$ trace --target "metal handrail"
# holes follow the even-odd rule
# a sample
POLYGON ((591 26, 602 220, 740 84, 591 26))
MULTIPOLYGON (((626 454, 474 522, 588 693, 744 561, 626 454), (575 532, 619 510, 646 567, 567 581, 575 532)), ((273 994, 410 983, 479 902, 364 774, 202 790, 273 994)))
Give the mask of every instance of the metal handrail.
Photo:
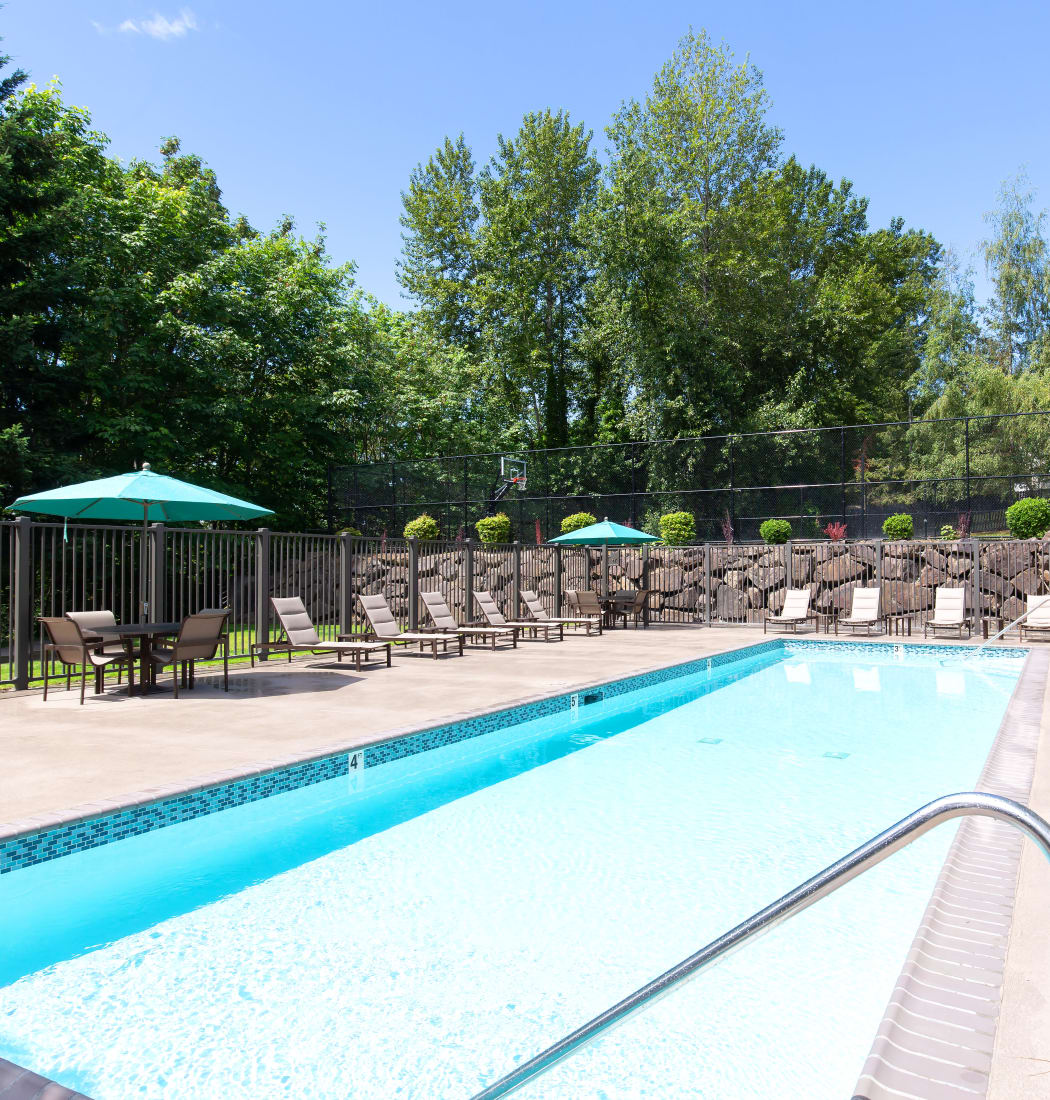
POLYGON ((1050 860, 1050 823, 1016 801, 979 791, 946 796, 928 803, 811 878, 568 1035, 525 1062, 493 1084, 476 1094, 471 1100, 491 1100, 511 1094, 614 1026, 619 1024, 706 967, 726 957, 732 951, 801 912, 944 821, 963 816, 986 816, 1010 823, 1036 841, 1050 860))
POLYGON ((1025 609, 1021 615, 990 637, 981 642, 975 649, 968 651, 967 658, 976 657, 984 648, 1004 635, 1018 625, 1032 613, 1045 605, 1043 600, 1038 603, 1025 609))

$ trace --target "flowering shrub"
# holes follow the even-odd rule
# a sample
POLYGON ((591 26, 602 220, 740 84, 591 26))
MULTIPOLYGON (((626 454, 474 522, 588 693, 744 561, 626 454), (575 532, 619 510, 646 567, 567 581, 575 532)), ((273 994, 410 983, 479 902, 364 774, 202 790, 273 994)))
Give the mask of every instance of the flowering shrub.
POLYGON ((822 531, 831 541, 844 541, 846 537, 847 529, 846 523, 838 521, 830 521, 822 531))

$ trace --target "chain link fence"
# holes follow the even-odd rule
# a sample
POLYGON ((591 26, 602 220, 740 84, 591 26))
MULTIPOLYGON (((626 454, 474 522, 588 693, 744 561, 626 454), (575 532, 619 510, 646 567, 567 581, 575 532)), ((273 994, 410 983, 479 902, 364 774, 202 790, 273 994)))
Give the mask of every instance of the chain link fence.
POLYGON ((331 529, 353 526, 370 535, 399 535, 408 521, 424 511, 436 518, 446 538, 473 534, 478 519, 494 510, 506 511, 521 542, 539 542, 558 534, 562 517, 583 510, 638 527, 651 526, 663 512, 686 510, 695 516, 698 541, 720 539, 727 520, 738 540, 755 539, 765 518, 783 518, 791 521, 796 538, 819 538, 828 522, 845 522, 851 539, 878 536, 885 516, 902 511, 914 515, 917 536, 936 537, 943 525, 967 521, 972 534, 1004 534, 1006 508, 1019 497, 1050 491, 1050 411, 938 420, 899 422, 519 452, 528 469, 527 491, 498 496, 504 487, 498 454, 490 453, 341 467, 331 470, 331 529))

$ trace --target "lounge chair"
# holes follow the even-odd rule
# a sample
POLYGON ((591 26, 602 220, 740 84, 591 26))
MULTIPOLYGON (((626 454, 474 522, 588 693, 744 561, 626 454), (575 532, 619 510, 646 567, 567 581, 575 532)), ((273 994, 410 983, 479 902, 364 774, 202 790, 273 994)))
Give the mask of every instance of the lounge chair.
POLYGON ((194 687, 194 665, 197 660, 213 660, 221 645, 223 653, 224 690, 228 691, 228 651, 226 623, 230 613, 226 610, 205 610, 188 616, 182 620, 177 636, 168 646, 154 646, 149 653, 150 659, 160 670, 171 664, 173 670, 174 698, 178 698, 181 665, 182 684, 190 688, 194 687))
POLYGON ((440 592, 419 592, 425 608, 436 629, 447 633, 455 633, 474 640, 489 638, 494 651, 498 639, 509 640, 516 649, 519 631, 517 627, 497 627, 476 625, 460 627, 440 592))
POLYGON ((933 617, 927 620, 924 626, 924 638, 931 629, 936 637, 938 630, 956 630, 961 639, 964 626, 968 632, 968 636, 972 635, 972 618, 966 614, 966 589, 961 587, 938 587, 935 591, 935 603, 933 617))
POLYGON ((420 651, 429 644, 434 658, 438 659, 438 647, 442 644, 446 653, 449 641, 458 641, 459 655, 464 655, 464 637, 463 633, 437 632, 401 631, 385 597, 381 595, 359 595, 358 599, 370 623, 372 633, 382 642, 401 644, 419 643, 420 651))
POLYGON ((811 593, 808 589, 788 589, 786 593, 783 607, 779 614, 772 616, 766 615, 763 619, 763 630, 765 634, 769 626, 779 626, 791 629, 793 633, 798 633, 798 627, 811 619, 816 620, 816 614, 810 610, 811 593))
POLYGON ((279 619, 285 641, 255 643, 251 648, 251 662, 253 668, 256 650, 265 653, 270 650, 287 651, 290 663, 293 652, 334 653, 340 663, 343 656, 352 655, 355 661, 355 669, 360 672, 362 656, 367 660, 372 653, 385 651, 387 667, 391 664, 390 643, 349 639, 342 636, 336 641, 325 641, 319 637, 302 600, 297 597, 271 598, 271 603, 279 619))
POLYGON ((863 628, 870 634, 872 626, 878 626, 880 615, 880 607, 881 589, 877 587, 858 587, 853 589, 851 610, 849 615, 835 620, 835 630, 837 634, 839 626, 852 628, 855 633, 858 628, 863 628))
POLYGON ((535 591, 531 590, 521 590, 521 598, 533 620, 541 622, 556 623, 573 626, 578 629, 582 625, 589 636, 592 631, 595 626, 600 635, 602 631, 601 616, 552 617, 547 612, 535 591))
POLYGON ((507 620, 500 611, 490 592, 482 590, 475 590, 474 598, 489 626, 508 627, 515 627, 521 630, 530 632, 535 635, 542 631, 546 641, 551 641, 551 631, 556 630, 559 641, 564 639, 564 627, 563 623, 537 621, 507 620))
MULTIPOLYGON (((103 643, 86 640, 77 622, 67 617, 46 617, 40 619, 49 639, 43 648, 44 693, 43 700, 47 699, 51 658, 56 657, 66 670, 66 687, 70 690, 72 669, 77 667, 81 669, 80 705, 84 703, 88 667, 103 677, 106 667, 124 664, 128 665, 128 692, 130 696, 134 686, 133 655, 130 645, 122 645, 121 653, 103 651, 103 643)), ((96 692, 101 688, 96 682, 96 692)))
POLYGON ((1023 643, 1026 633, 1046 635, 1050 632, 1050 594, 1037 595, 1027 594, 1026 599, 1026 617, 1019 625, 1020 639, 1023 643))

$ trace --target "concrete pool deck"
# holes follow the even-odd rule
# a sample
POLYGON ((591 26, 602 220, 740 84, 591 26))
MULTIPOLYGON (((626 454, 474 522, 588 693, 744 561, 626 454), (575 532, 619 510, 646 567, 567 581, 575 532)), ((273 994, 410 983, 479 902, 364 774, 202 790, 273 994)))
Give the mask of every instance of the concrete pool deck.
MULTIPOLYGON (((517 650, 469 648, 464 658, 398 653, 390 670, 376 661, 359 673, 329 657, 277 658, 255 669, 232 667, 229 695, 221 691, 221 674, 200 673, 196 689, 175 700, 170 691, 131 699, 114 687, 78 706, 78 694, 60 688, 44 703, 39 691, 0 695, 0 822, 0 835, 46 828, 60 821, 108 813, 121 806, 270 769, 484 711, 762 642, 764 635, 753 627, 657 627, 610 631, 600 638, 569 635, 563 643, 522 642, 517 650)), ((1014 919, 1006 957, 1001 1014, 987 1095, 998 1100, 1022 1096, 1050 1097, 1050 941, 1044 914, 1050 901, 1050 869, 1031 845, 1024 846, 1014 919)), ((1050 817, 1050 698, 1044 695, 1040 742, 1031 808, 1050 817)), ((872 644, 921 643, 922 638, 871 638, 872 644)), ((827 638, 807 632, 798 638, 827 638)))

